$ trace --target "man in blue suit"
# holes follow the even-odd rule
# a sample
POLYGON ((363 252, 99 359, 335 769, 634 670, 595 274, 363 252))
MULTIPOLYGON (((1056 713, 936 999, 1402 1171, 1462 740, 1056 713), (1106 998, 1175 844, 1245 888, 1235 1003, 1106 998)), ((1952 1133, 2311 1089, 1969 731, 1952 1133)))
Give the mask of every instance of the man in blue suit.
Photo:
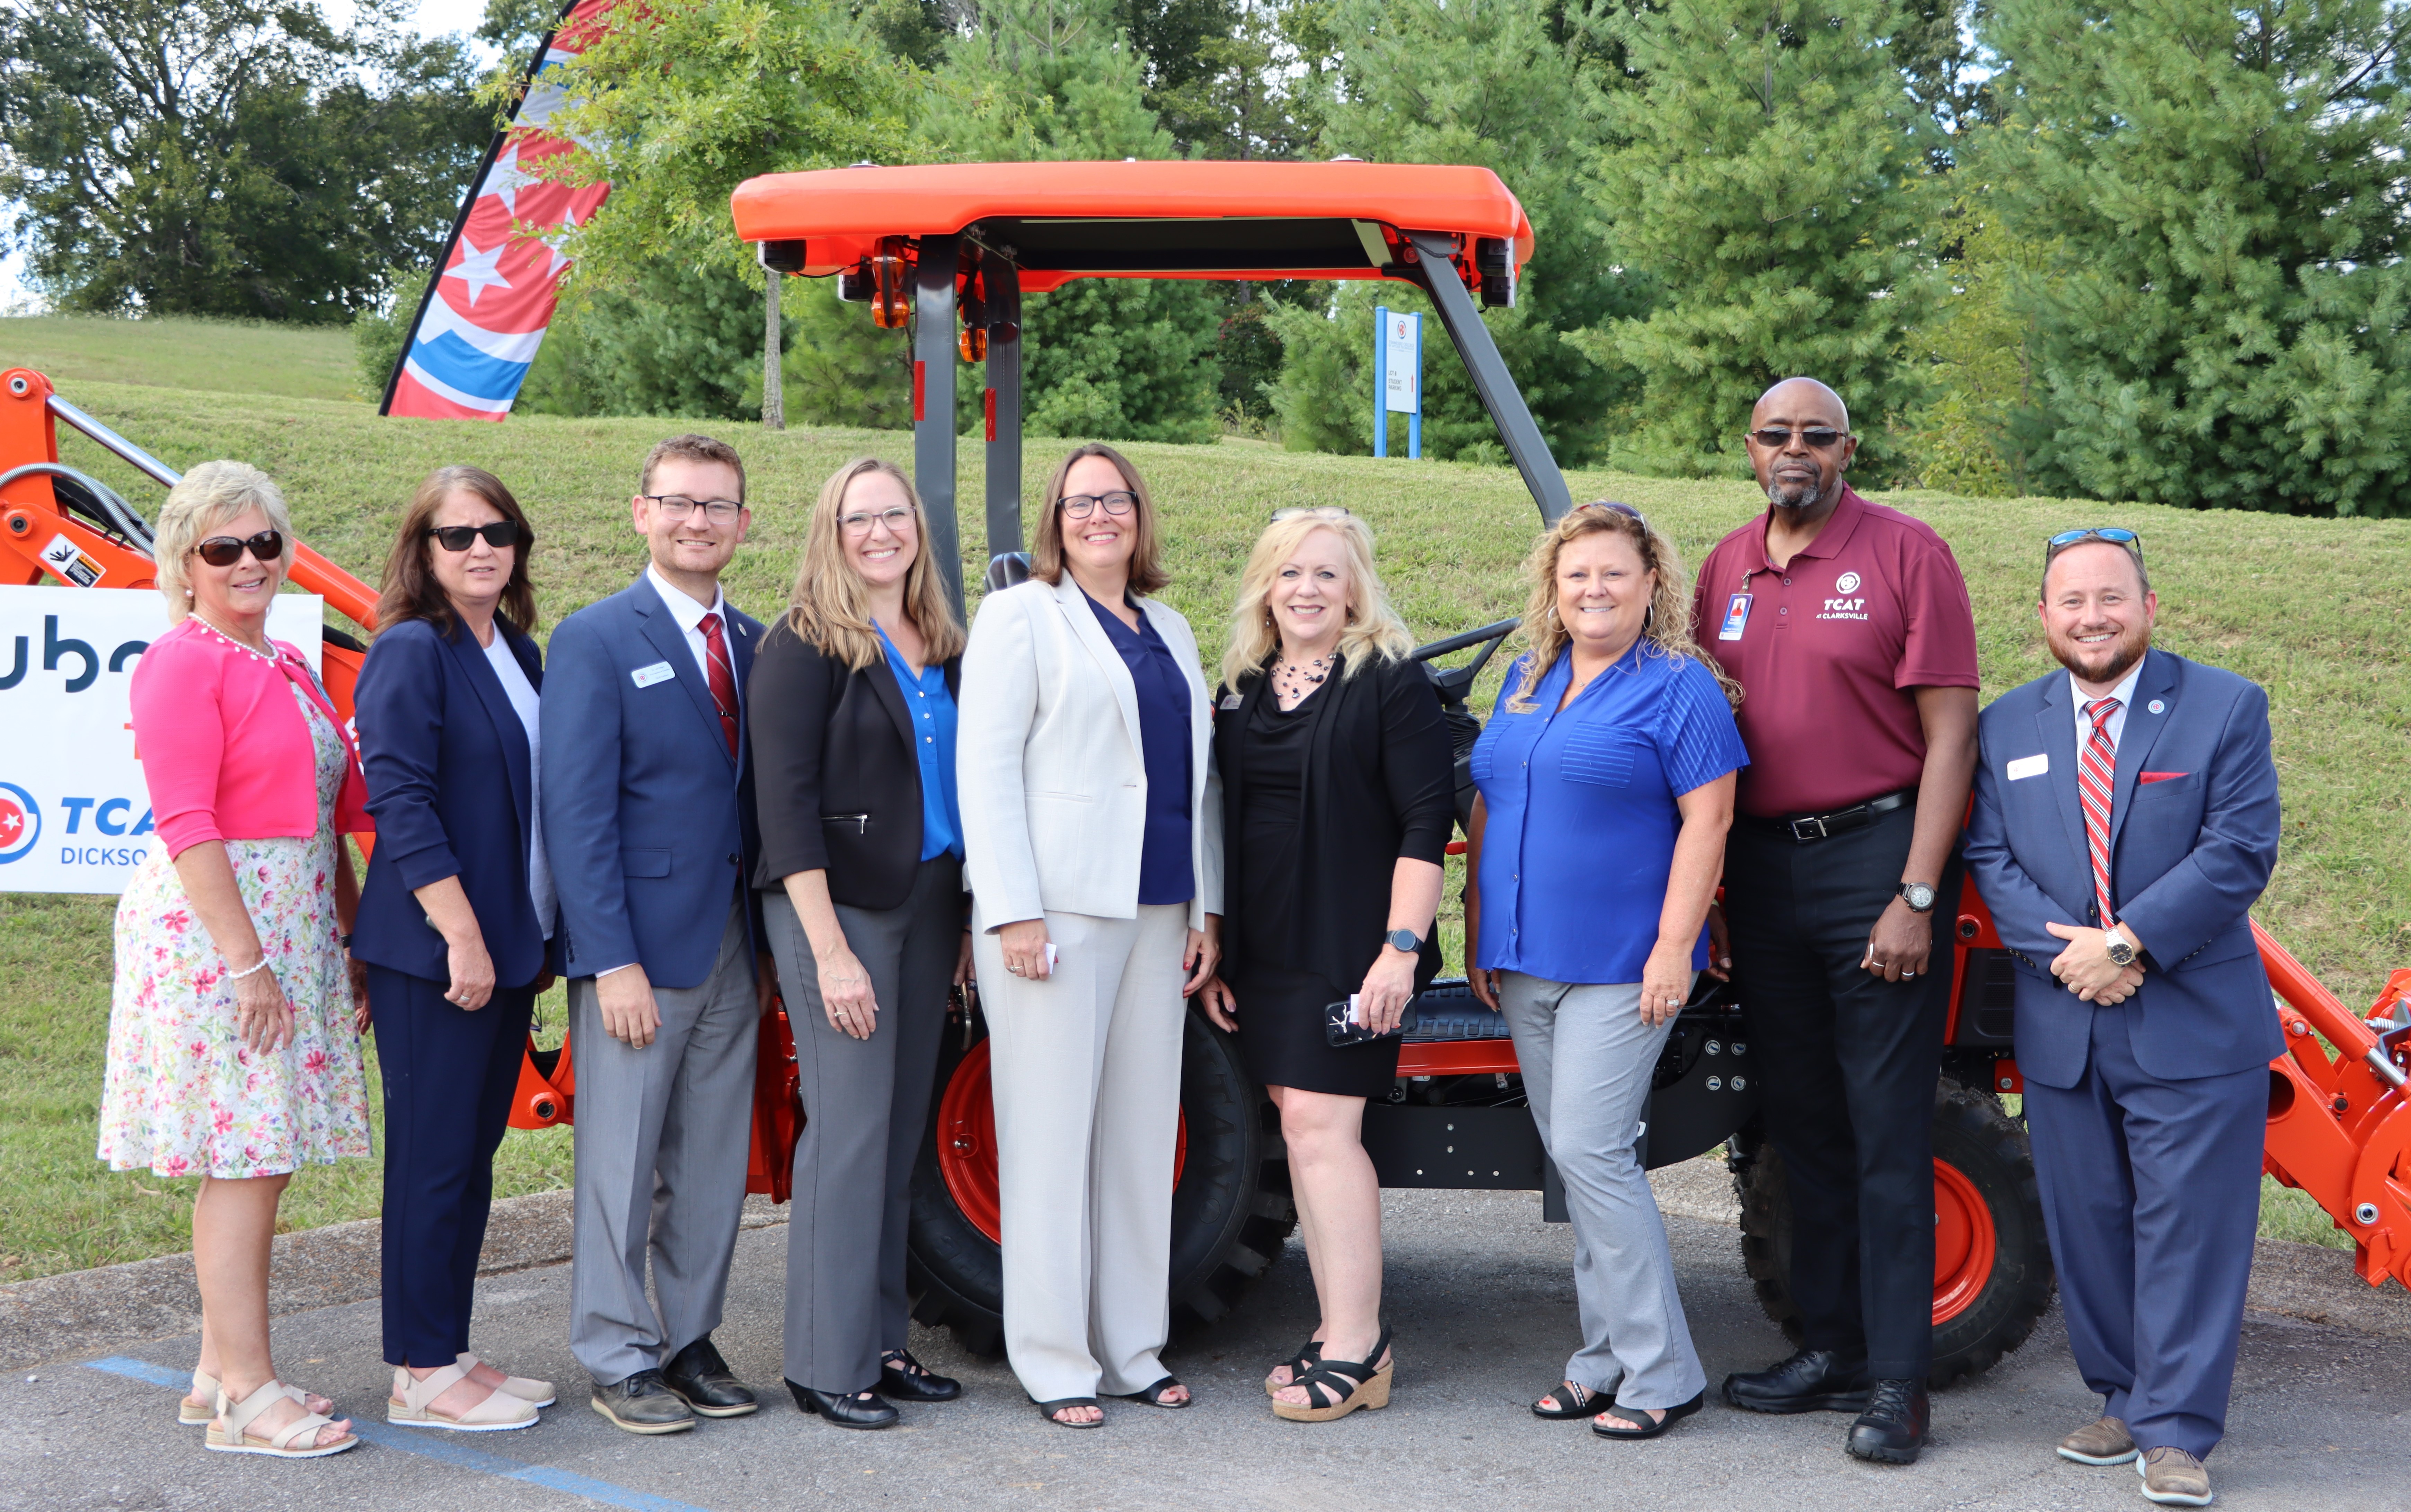
POLYGON ((2106 529, 2068 531, 2049 543, 2039 611, 2050 649, 2066 668, 2009 692, 1985 710, 1965 861, 2017 965, 2016 1043, 2032 1144, 2072 1351, 2088 1385, 2105 1398, 2104 1417, 2061 1441, 2060 1455, 2089 1465, 2137 1463, 2146 1498, 2163 1505, 2203 1505, 2212 1499, 2204 1461, 2222 1435, 2257 1229, 2268 1073, 2282 1040, 2248 917, 2276 862, 2281 817, 2265 691, 2236 675, 2149 647, 2156 604, 2134 533, 2106 529))
POLYGON ((695 1415, 730 1417, 756 1411, 756 1398, 729 1373, 709 1336, 720 1320, 745 1190, 759 1017, 773 987, 746 883, 759 849, 741 694, 764 628, 725 602, 718 581, 750 526, 741 460, 723 442, 685 434, 660 443, 648 458, 631 512, 651 562, 633 586, 564 619, 553 632, 542 715, 542 809, 548 854, 558 881, 576 1088, 572 1351, 594 1380, 593 1409, 630 1432, 666 1433, 693 1428, 695 1415), (656 1296, 646 1295, 649 1251, 656 1296))

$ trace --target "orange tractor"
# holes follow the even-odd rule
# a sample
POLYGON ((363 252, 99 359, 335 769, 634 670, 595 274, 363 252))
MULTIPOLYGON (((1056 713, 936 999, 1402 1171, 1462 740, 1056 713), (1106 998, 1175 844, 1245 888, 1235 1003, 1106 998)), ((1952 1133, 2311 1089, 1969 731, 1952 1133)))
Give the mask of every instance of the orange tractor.
MULTIPOLYGON (((738 229, 777 273, 838 277, 840 294, 913 343, 915 469, 941 563, 959 563, 956 477, 958 364, 981 362, 986 582, 995 587, 1023 576, 1020 298, 1080 277, 1392 280, 1423 291, 1448 334, 1545 521, 1571 506, 1566 485, 1480 316, 1480 307, 1512 304, 1533 233, 1513 196, 1486 169, 1330 163, 1031 164, 852 168, 757 178, 734 196, 738 229)), ((1952 921, 1953 990, 1936 1106, 1935 1384, 1985 1368, 2023 1342, 2049 1302, 2053 1281, 2024 1129, 2001 1100, 2023 1088, 2013 1055, 2010 963, 1972 886, 1952 921)), ((2289 1051, 2271 1065, 2266 1170, 2315 1197, 2355 1243, 2363 1278, 2411 1283, 2411 1111, 2403 1067, 2411 1032, 2411 970, 2396 970, 2365 1015, 2352 1012, 2272 939, 2258 935, 2289 1051)), ((1540 1190, 1545 1216, 1561 1218, 1563 1202, 1530 1120, 1504 1022, 1445 980, 1422 996, 1390 1098, 1366 1109, 1364 1139, 1385 1185, 1540 1190)), ((1174 1217, 1172 1301, 1191 1320, 1218 1317, 1279 1255, 1295 1221, 1276 1113, 1227 1038, 1194 1013, 1187 1024, 1174 1217)), ((959 1003, 913 1185, 911 1272, 915 1316, 985 1352, 999 1343, 1000 1219, 986 1045, 975 998, 959 1003)), ((1750 1055, 1747 1006, 1713 982, 1682 1013, 1657 1069, 1644 1141, 1653 1169, 1723 1147, 1741 1199, 1743 1256, 1769 1316, 1788 1325, 1789 1204, 1780 1162, 1759 1131, 1756 1083, 1781 1072, 1750 1055)), ((62 420, 163 485, 176 473, 56 396, 38 372, 0 374, 0 581, 75 580, 60 536, 104 571, 98 586, 149 588, 148 534, 138 513, 92 477, 59 465, 54 425, 62 420)), ((767 1020, 753 1153, 754 1189, 781 1196, 798 1119, 782 1019, 767 1020)), ((1419 650, 1459 735, 1461 806, 1470 800, 1461 759, 1479 725, 1466 700, 1512 621, 1439 640, 1419 650)), ((575 1110, 570 1057, 530 1054, 515 1123, 555 1123, 575 1110)), ((295 580, 367 629, 374 595, 304 547, 295 580)), ((359 658, 357 640, 328 632, 328 683, 345 703, 359 658)))

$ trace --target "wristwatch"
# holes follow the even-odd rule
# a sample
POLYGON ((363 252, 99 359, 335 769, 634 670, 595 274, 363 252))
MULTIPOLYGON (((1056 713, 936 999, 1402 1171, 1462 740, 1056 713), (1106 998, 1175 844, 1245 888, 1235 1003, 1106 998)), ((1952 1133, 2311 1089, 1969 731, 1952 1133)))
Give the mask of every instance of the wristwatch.
POLYGON ((2105 953, 2112 964, 2122 967, 2129 967, 2137 958, 2138 949, 2113 927, 2105 936, 2105 953))
POLYGON ((1925 884, 1905 881, 1899 885, 1896 894, 1915 913, 1925 914, 1935 907, 1937 895, 1936 888, 1925 884))
POLYGON ((1413 954, 1419 951, 1423 942, 1411 930, 1402 928, 1390 931, 1386 937, 1387 945, 1405 953, 1413 954))

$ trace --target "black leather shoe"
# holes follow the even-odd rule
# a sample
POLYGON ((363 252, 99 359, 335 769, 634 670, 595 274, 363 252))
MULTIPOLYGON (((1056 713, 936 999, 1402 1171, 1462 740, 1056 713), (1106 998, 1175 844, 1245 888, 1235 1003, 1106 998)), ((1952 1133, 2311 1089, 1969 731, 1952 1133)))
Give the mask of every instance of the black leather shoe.
POLYGON ((1869 1387, 1863 1359, 1848 1359, 1831 1350, 1804 1349, 1765 1371, 1729 1374, 1722 1390, 1727 1402, 1737 1408, 1773 1414, 1793 1414, 1822 1410, 1857 1412, 1867 1406, 1869 1387))
POLYGON ((1863 1460, 1901 1464, 1914 1463, 1925 1443, 1930 1426, 1930 1401, 1923 1383, 1904 1378, 1876 1381, 1866 1407, 1851 1426, 1846 1445, 1848 1454, 1863 1460))
POLYGON ((885 1428, 897 1422, 900 1416, 897 1408, 875 1394, 835 1394, 817 1391, 790 1381, 786 1383, 798 1408, 806 1414, 823 1417, 836 1426, 869 1430, 885 1428))
POLYGON ((879 1392, 885 1397, 900 1401, 931 1403, 956 1400, 962 1395, 962 1388, 958 1381, 931 1373, 907 1351, 896 1350, 883 1355, 879 1392))
POLYGON ((694 1426, 695 1418, 686 1401, 667 1387, 660 1371, 648 1369, 635 1374, 616 1384, 594 1386, 592 1403, 593 1410, 622 1430, 637 1434, 664 1434, 688 1431, 694 1426))
POLYGON ((688 1345, 664 1367, 661 1375, 667 1388, 685 1400, 696 1414, 712 1418, 730 1418, 755 1413, 760 1405, 754 1394, 734 1376, 708 1335, 688 1345))

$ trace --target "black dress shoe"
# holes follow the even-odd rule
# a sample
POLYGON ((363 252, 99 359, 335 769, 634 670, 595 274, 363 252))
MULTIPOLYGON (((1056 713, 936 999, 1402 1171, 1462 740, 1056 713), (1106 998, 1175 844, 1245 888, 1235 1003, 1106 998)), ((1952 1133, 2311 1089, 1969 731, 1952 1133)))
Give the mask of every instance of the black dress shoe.
POLYGON ((622 1430, 638 1434, 664 1434, 692 1430, 696 1420, 686 1401, 667 1387, 660 1371, 648 1369, 636 1373, 615 1384, 594 1386, 592 1408, 622 1430))
POLYGON ((1767 1370, 1729 1375, 1722 1389, 1727 1402, 1735 1407, 1772 1414, 1790 1414, 1824 1410, 1859 1412, 1869 1401, 1864 1359, 1849 1359, 1829 1350, 1804 1349, 1767 1370))
POLYGON ((875 1394, 839 1394, 820 1392, 790 1381, 786 1383, 798 1408, 806 1414, 822 1417, 839 1427, 868 1430, 886 1428, 899 1420, 900 1415, 896 1407, 875 1394))
POLYGON ((906 1350, 889 1351, 882 1357, 881 1383, 877 1389, 884 1397, 911 1402, 941 1402, 956 1400, 963 1394, 959 1381, 931 1373, 906 1350))
POLYGON ((731 1418, 754 1413, 760 1405, 754 1394, 734 1376, 708 1335, 686 1345, 660 1373, 666 1387, 685 1400, 696 1414, 713 1418, 731 1418))
POLYGON ((1930 1429, 1930 1401, 1922 1382, 1905 1379, 1888 1379, 1876 1382, 1866 1407, 1851 1426, 1846 1445, 1848 1454, 1863 1460, 1903 1464, 1916 1461, 1930 1429))

